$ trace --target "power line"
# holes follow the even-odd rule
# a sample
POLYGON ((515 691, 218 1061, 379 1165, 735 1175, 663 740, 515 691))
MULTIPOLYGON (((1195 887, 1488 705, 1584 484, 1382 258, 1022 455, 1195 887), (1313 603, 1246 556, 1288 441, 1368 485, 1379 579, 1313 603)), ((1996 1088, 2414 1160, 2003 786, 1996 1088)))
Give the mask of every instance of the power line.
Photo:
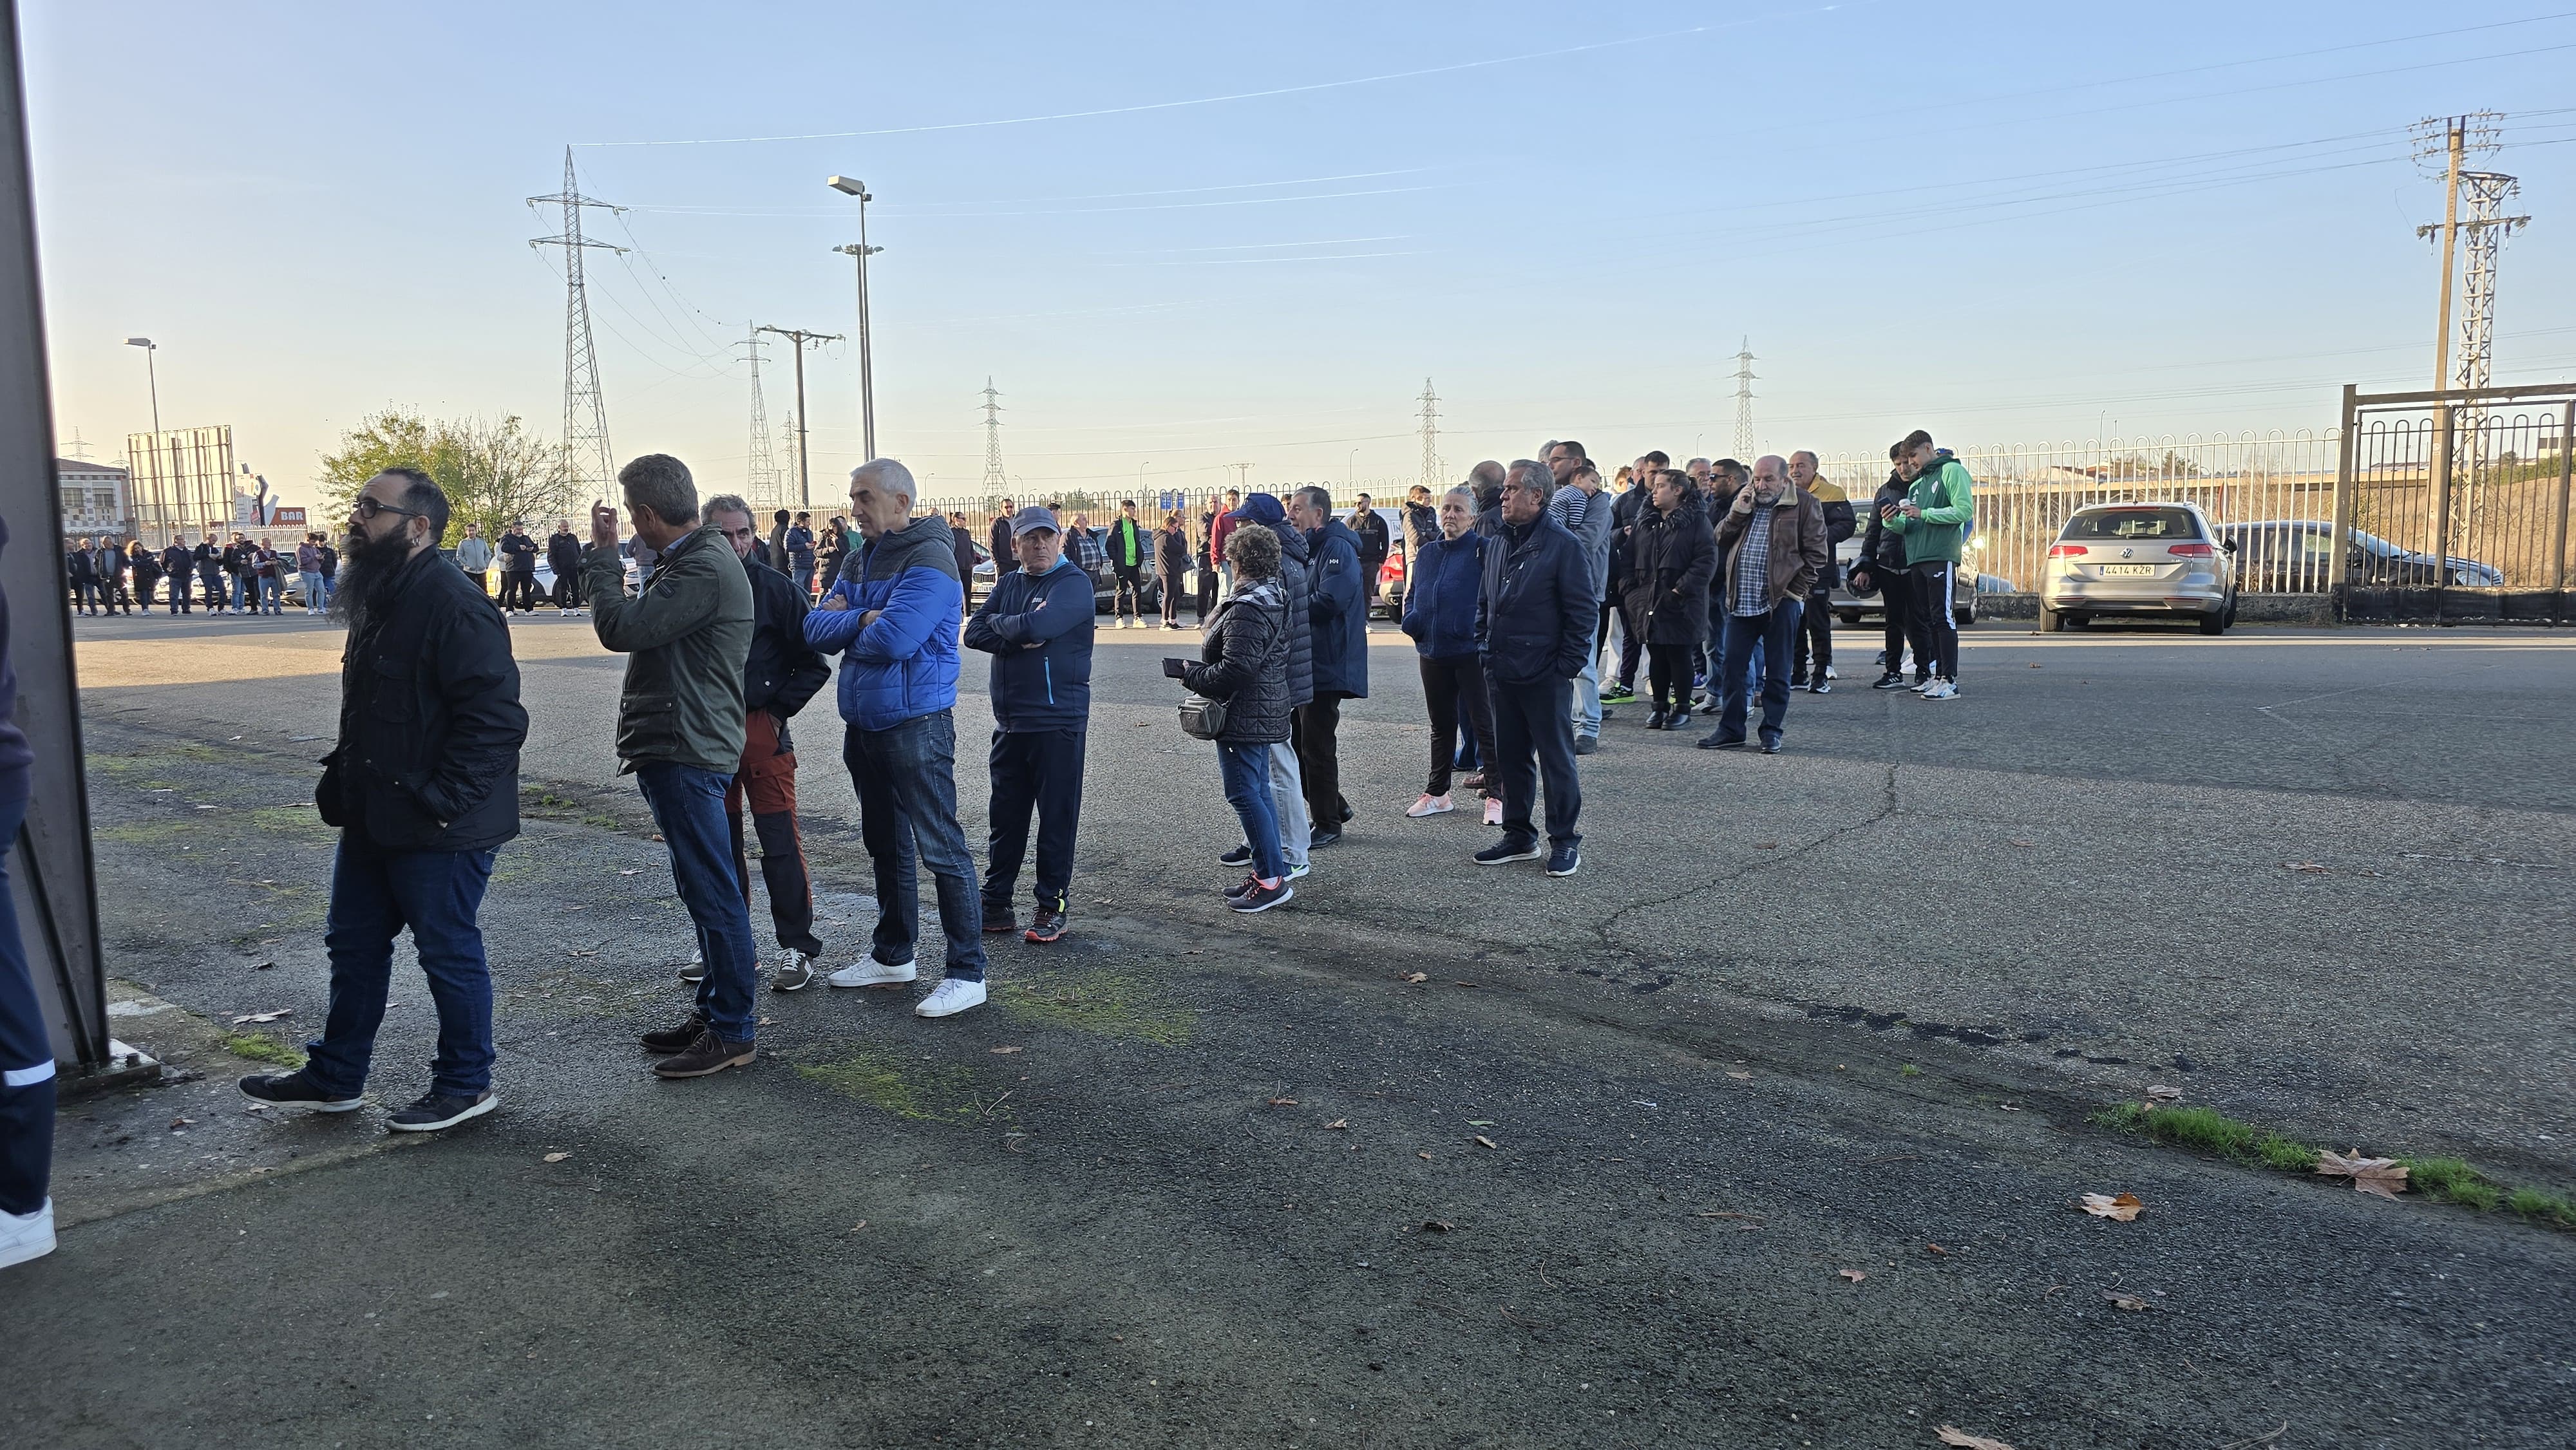
POLYGON ((1426 377, 1424 389, 1419 399, 1420 436, 1422 449, 1420 482, 1427 488, 1437 489, 1445 476, 1437 446, 1438 399, 1430 378, 1426 377))
POLYGON ((760 370, 762 341, 758 329, 747 326, 745 355, 750 367, 750 403, 747 493, 773 509, 782 502, 783 489, 772 451, 760 370))
POLYGON ((1749 335, 1741 342, 1741 349, 1736 359, 1739 365, 1735 377, 1737 384, 1734 452, 1738 461, 1750 463, 1754 448, 1752 383, 1757 379, 1751 367, 1756 357, 1749 350, 1749 335))
POLYGON ((561 246, 565 252, 567 288, 565 366, 565 407, 562 443, 565 478, 577 493, 587 487, 595 496, 606 496, 616 475, 592 335, 585 276, 585 251, 595 247, 622 255, 625 249, 584 239, 581 222, 584 208, 617 209, 579 193, 571 146, 565 152, 563 188, 557 195, 527 198, 529 205, 556 204, 562 208, 562 230, 555 236, 530 240, 531 247, 561 246))
POLYGON ((997 400, 1000 395, 994 387, 992 378, 988 374, 987 387, 982 391, 986 448, 982 485, 986 492, 998 496, 1008 492, 1009 486, 1003 463, 999 430, 1001 425, 998 415, 1001 410, 997 400))

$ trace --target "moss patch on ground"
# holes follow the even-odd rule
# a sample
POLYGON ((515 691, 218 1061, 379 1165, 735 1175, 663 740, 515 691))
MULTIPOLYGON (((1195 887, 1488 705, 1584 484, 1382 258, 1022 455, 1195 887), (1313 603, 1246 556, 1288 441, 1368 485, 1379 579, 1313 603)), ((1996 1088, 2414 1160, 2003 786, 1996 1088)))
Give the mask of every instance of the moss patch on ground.
POLYGON ((264 1033, 250 1032, 225 1035, 223 1046, 235 1055, 250 1060, 293 1070, 302 1067, 306 1060, 304 1055, 264 1033))
POLYGON ((1125 973, 1102 970, 1051 972, 1034 980, 1015 980, 1003 983, 995 999, 1007 1017, 1020 1023, 1082 1032, 1173 1047, 1187 1041, 1195 1025, 1195 1012, 1159 998, 1151 989, 1125 973))
MULTIPOLYGON (((2097 1125, 2274 1171, 2309 1174, 2317 1167, 2319 1149, 2204 1107, 2159 1106, 2125 1101, 2090 1116, 2097 1125)), ((2576 1201, 2542 1189, 2506 1185, 2461 1159, 2444 1157, 2397 1158, 2407 1168, 2409 1189, 2430 1199, 2483 1213, 2503 1208, 2531 1222, 2564 1229, 2576 1229, 2576 1201)))
POLYGON ((997 1101, 979 1099, 974 1073, 965 1067, 912 1057, 888 1049, 869 1049, 834 1062, 798 1065, 796 1071, 804 1078, 909 1120, 961 1124, 1007 1119, 997 1101))

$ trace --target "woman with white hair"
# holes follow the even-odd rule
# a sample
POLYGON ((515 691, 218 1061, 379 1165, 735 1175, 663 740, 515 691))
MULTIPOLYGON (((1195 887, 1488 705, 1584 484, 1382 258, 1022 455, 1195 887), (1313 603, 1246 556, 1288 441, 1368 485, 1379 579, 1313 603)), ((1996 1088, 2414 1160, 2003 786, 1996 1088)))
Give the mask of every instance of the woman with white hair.
MULTIPOLYGON (((1431 727, 1431 769, 1424 791, 1405 814, 1416 819, 1453 810, 1450 793, 1462 709, 1474 733, 1480 762, 1495 759, 1492 718, 1475 635, 1475 620, 1483 574, 1486 537, 1472 531, 1477 502, 1470 488, 1451 489, 1438 505, 1440 537, 1420 544, 1408 577, 1402 630, 1415 641, 1431 727)), ((1485 824, 1499 825, 1501 802, 1498 795, 1486 790, 1485 824)))

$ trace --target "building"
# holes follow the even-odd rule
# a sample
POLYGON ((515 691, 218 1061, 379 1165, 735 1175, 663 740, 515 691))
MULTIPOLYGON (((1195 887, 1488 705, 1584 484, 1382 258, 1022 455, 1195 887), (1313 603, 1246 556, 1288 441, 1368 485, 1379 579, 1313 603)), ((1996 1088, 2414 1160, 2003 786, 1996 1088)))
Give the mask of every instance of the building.
POLYGON ((128 470, 120 466, 59 457, 55 461, 63 531, 69 537, 131 536, 133 523, 128 470))

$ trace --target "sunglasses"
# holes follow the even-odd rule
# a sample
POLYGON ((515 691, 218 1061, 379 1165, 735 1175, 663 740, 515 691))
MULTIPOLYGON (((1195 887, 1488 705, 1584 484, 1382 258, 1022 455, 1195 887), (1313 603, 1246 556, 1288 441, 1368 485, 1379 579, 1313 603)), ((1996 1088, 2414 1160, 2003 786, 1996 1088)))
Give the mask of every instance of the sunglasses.
POLYGON ((383 504, 373 497, 362 497, 357 500, 353 510, 357 518, 364 521, 371 521, 383 514, 392 514, 405 517, 422 517, 422 513, 383 504))

